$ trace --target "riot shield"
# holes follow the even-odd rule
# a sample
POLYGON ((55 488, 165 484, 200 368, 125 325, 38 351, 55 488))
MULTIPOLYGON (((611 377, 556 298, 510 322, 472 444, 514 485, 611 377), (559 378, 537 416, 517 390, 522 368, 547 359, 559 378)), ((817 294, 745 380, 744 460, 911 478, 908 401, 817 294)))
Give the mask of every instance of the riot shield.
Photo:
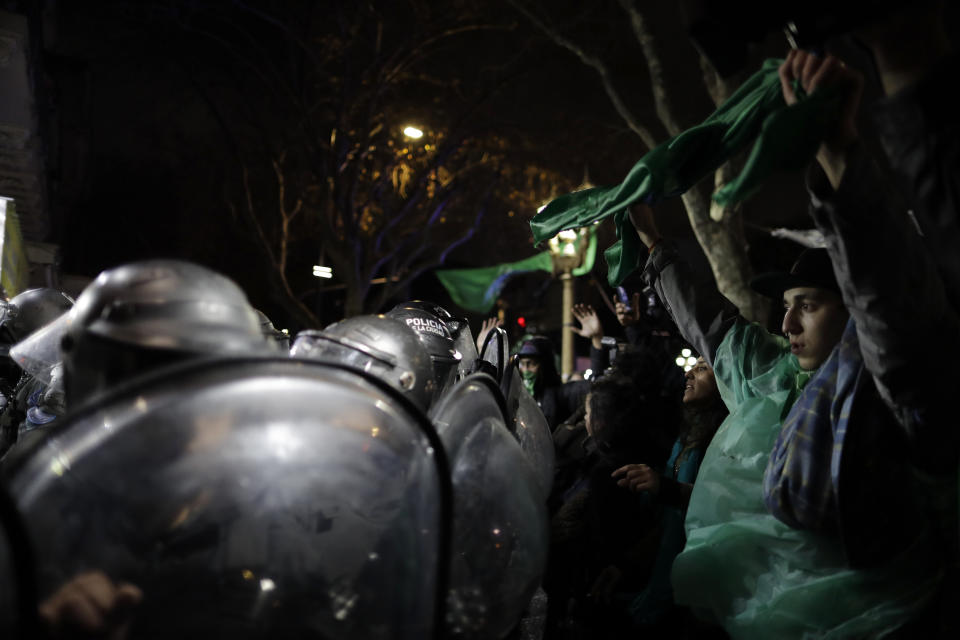
POLYGON ((138 586, 144 597, 134 612, 129 638, 170 638, 179 635, 242 638, 413 639, 432 638, 442 618, 449 544, 450 502, 449 472, 441 443, 426 418, 407 400, 380 381, 335 365, 283 359, 236 358, 192 363, 161 371, 83 408, 55 427, 50 437, 11 469, 9 484, 38 557, 38 590, 41 601, 82 572, 101 571, 113 580, 138 586))
POLYGON ((555 451, 552 435, 547 421, 534 398, 526 391, 517 372, 516 363, 510 362, 505 370, 504 385, 508 387, 506 402, 511 429, 515 434, 529 462, 536 474, 539 484, 545 495, 549 495, 554 477, 555 451))
POLYGON ((545 495, 549 495, 553 479, 555 455, 553 442, 549 427, 535 400, 524 389, 517 374, 516 363, 511 359, 507 334, 502 328, 495 327, 488 334, 483 344, 480 359, 492 365, 501 393, 506 400, 508 429, 514 433, 536 474, 540 485, 545 495))
POLYGON ((37 610, 34 556, 21 518, 12 499, 4 487, 0 486, 0 638, 27 638, 38 637, 40 633, 37 623, 37 610))
POLYGON ((482 346, 480 359, 492 365, 502 394, 506 400, 508 428, 515 434, 528 460, 536 473, 539 483, 545 495, 549 495, 553 479, 555 454, 552 436, 545 418, 535 401, 524 389, 517 374, 516 363, 511 359, 507 334, 502 328, 495 327, 488 334, 482 346))
POLYGON ((509 362, 509 342, 507 336, 506 331, 499 327, 494 327, 489 332, 485 338, 480 357, 483 360, 491 364, 496 370, 496 379, 499 385, 502 381, 509 362))
POLYGON ((514 436, 507 430, 501 396, 494 380, 486 374, 475 374, 457 383, 431 410, 431 417, 446 450, 451 467, 454 496, 453 544, 446 630, 451 636, 465 638, 502 638, 513 628, 538 585, 545 565, 548 539, 545 496, 534 472, 514 436))
POLYGON ((473 372, 478 355, 474 337, 470 328, 466 321, 461 321, 458 326, 459 330, 454 335, 455 348, 461 355, 461 359, 458 366, 459 377, 463 378, 473 372))

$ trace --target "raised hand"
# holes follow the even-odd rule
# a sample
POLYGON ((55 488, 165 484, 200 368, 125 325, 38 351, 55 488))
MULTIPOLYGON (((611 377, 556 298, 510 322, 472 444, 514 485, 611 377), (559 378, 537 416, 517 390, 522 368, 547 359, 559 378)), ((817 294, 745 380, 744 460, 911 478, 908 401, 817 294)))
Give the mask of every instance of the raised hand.
POLYGON ((503 321, 495 317, 491 317, 483 321, 481 328, 477 335, 476 343, 478 354, 480 354, 487 336, 494 328, 500 327, 503 325, 503 321))
POLYGON ((40 619, 53 638, 95 637, 117 639, 125 638, 131 619, 132 610, 143 600, 143 592, 137 587, 128 583, 115 583, 101 571, 95 570, 80 574, 61 586, 57 591, 39 606, 40 619))
POLYGON ((804 50, 791 50, 778 70, 784 100, 788 105, 796 103, 798 99, 793 84, 798 81, 803 90, 810 95, 821 88, 838 87, 843 94, 843 105, 837 120, 822 142, 817 158, 834 188, 838 187, 845 168, 845 152, 858 138, 856 118, 863 89, 863 76, 833 55, 821 56, 804 50))
POLYGON ((581 327, 572 326, 572 329, 575 333, 583 337, 590 339, 594 347, 601 348, 602 344, 603 331, 602 326, 595 310, 592 306, 584 304, 576 304, 573 308, 573 313, 575 317, 580 323, 581 327))

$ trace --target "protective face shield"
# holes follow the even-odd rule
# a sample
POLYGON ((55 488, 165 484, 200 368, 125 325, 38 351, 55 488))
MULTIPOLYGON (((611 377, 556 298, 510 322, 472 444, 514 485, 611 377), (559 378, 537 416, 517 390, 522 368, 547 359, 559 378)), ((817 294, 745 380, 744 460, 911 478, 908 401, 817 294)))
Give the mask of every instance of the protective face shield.
POLYGON ((452 637, 481 638, 502 638, 514 627, 539 584, 546 561, 548 522, 545 505, 547 496, 513 434, 507 428, 499 389, 492 378, 484 374, 475 374, 460 381, 435 404, 429 413, 450 460, 454 497, 453 547, 447 618, 447 633, 452 637))
MULTIPOLYGON (((376 378, 338 366, 286 358, 223 358, 183 363, 85 406, 57 425, 54 435, 7 470, 11 489, 37 555, 38 596, 42 602, 81 573, 98 569, 115 582, 132 583, 144 593, 142 602, 132 611, 131 638, 195 637, 199 630, 214 630, 218 638, 336 638, 340 640, 417 640, 434 637, 444 613, 452 515, 449 471, 441 443, 423 413, 376 378)), ((9 567, 0 565, 0 577, 9 574, 9 567)))
POLYGON ((69 406, 140 374, 187 358, 208 355, 243 354, 276 354, 279 350, 264 341, 258 318, 241 289, 228 278, 195 264, 172 260, 155 260, 128 264, 103 272, 79 297, 75 306, 67 316, 60 345, 64 364, 64 379, 69 406))
POLYGON ((15 387, 22 375, 22 371, 10 360, 6 358, 12 345, 20 341, 65 313, 73 304, 73 299, 58 290, 47 288, 38 288, 20 293, 10 301, 0 304, 0 378, 9 387, 15 387))
POLYGON ((434 378, 437 388, 435 395, 441 394, 455 382, 463 355, 457 350, 455 342, 445 322, 432 313, 422 310, 417 303, 406 303, 396 307, 384 315, 401 321, 415 331, 421 343, 429 354, 433 364, 434 378))
POLYGON ((60 346, 69 324, 69 316, 65 314, 32 334, 29 338, 14 345, 10 348, 9 356, 22 370, 39 380, 48 385, 52 382, 54 368, 61 366, 61 382, 62 378, 61 350, 60 346))
POLYGON ((414 331, 401 321, 383 316, 368 315, 354 317, 335 323, 322 331, 310 330, 302 331, 297 335, 291 350, 291 357, 338 363, 367 372, 386 382, 409 398, 422 410, 426 410, 431 404, 436 387, 431 360, 414 331))

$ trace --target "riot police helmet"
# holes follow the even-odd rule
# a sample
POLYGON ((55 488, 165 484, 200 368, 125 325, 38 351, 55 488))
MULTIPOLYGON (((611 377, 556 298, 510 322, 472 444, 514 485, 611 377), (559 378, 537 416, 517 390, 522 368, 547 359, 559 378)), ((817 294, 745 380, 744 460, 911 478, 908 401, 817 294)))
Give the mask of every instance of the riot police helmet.
POLYGON ((399 320, 381 315, 363 315, 346 319, 333 324, 322 331, 306 330, 297 334, 291 349, 291 357, 339 363, 367 372, 385 381, 413 401, 420 409, 425 410, 430 406, 436 386, 433 375, 432 362, 415 331, 399 320))
POLYGON ((7 345, 14 344, 22 340, 35 331, 56 319, 71 308, 74 300, 61 291, 51 288, 35 288, 20 293, 4 304, 0 317, 0 341, 7 345))
POLYGON ((230 279, 205 267, 179 260, 150 260, 123 265, 103 272, 79 296, 75 306, 65 317, 61 344, 68 407, 131 377, 161 366, 193 357, 229 354, 274 354, 278 351, 263 339, 259 319, 242 290, 230 279))
POLYGON ((455 340, 446 322, 434 313, 424 309, 422 302, 415 301, 398 305, 386 313, 387 316, 399 320, 415 331, 421 343, 429 354, 433 365, 434 377, 439 394, 449 386, 455 378, 462 355, 456 347, 455 340))
POLYGON ((397 307, 413 310, 420 310, 428 313, 443 321, 454 340, 464 327, 468 327, 467 319, 459 318, 451 314, 448 310, 436 303, 428 301, 418 300, 414 300, 402 304, 397 307))

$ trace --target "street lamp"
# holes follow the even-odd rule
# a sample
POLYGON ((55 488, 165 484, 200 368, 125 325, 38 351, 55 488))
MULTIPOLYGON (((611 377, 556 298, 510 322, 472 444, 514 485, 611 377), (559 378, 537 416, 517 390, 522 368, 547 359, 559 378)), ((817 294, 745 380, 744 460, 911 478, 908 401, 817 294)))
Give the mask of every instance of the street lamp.
POLYGON ((422 130, 416 127, 412 126, 408 126, 403 129, 403 134, 407 137, 413 139, 417 139, 422 138, 424 134, 422 130))
POLYGON ((548 241, 548 247, 552 261, 554 274, 559 276, 562 283, 562 332, 561 355, 561 374, 564 380, 568 380, 574 369, 573 328, 573 300, 574 296, 572 271, 582 265, 589 240, 589 233, 587 228, 563 230, 548 241))

